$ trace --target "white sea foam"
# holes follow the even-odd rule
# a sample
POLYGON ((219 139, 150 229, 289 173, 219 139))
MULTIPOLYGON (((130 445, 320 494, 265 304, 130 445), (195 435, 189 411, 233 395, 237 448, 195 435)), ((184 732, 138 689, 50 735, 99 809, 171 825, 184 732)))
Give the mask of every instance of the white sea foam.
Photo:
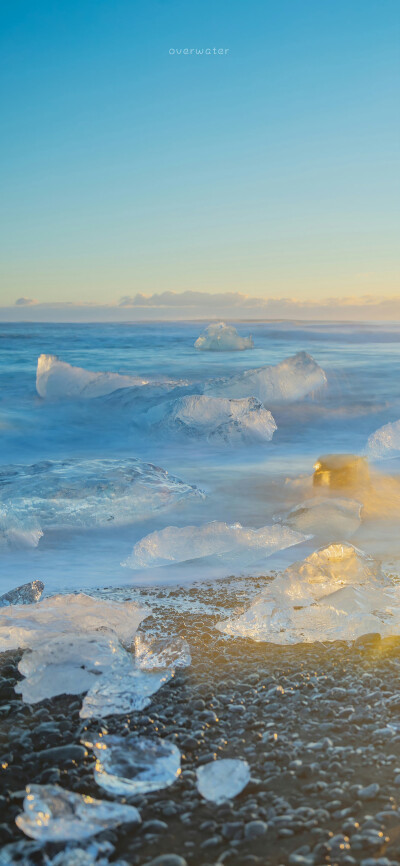
POLYGON ((294 356, 286 359, 275 366, 267 366, 238 373, 230 377, 219 379, 210 380, 205 386, 204 392, 211 395, 238 398, 253 396, 257 398, 264 404, 272 404, 299 400, 321 388, 327 381, 325 372, 307 352, 300 352, 294 356))
POLYGON ((240 337, 235 327, 229 326, 222 322, 215 324, 210 324, 198 338, 193 346, 200 351, 240 351, 253 348, 254 344, 252 336, 240 337))
POLYGON ((167 430, 196 439, 203 438, 212 443, 236 445, 270 441, 277 427, 272 415, 259 400, 253 397, 238 399, 231 399, 201 395, 185 395, 174 401, 162 404, 147 414, 147 420, 157 424, 161 430, 167 430))

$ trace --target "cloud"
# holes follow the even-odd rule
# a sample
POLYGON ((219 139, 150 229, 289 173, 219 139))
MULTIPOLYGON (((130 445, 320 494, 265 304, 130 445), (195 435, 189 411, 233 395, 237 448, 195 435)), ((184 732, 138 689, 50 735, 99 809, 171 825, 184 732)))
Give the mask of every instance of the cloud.
POLYGON ((158 294, 156 293, 150 296, 139 293, 133 296, 123 296, 120 301, 120 306, 132 307, 134 306, 147 307, 168 307, 172 306, 187 307, 194 307, 199 305, 220 303, 226 306, 228 305, 239 306, 247 299, 247 296, 239 293, 214 293, 187 291, 180 293, 169 291, 158 294))
POLYGON ((35 299, 34 299, 23 297, 19 297, 15 302, 15 306, 30 306, 35 305, 39 302, 35 299))

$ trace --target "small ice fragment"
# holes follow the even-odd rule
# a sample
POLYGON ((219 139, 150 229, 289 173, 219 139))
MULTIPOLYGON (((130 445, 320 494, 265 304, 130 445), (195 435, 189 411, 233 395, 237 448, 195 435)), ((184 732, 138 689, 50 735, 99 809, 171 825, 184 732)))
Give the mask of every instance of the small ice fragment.
MULTIPOLYGON (((110 866, 109 855, 113 854, 115 847, 107 841, 99 842, 93 839, 85 843, 85 848, 76 843, 71 842, 64 846, 62 851, 56 854, 51 858, 46 855, 45 866, 110 866)), ((117 861, 113 860, 113 866, 127 866, 126 861, 117 861)))
POLYGON ((354 534, 361 524, 361 518, 362 504, 352 499, 320 499, 316 498, 300 503, 284 515, 275 517, 280 522, 306 534, 310 534, 328 539, 347 538, 354 534))
POLYGON ((24 605, 33 603, 39 601, 44 590, 44 585, 40 580, 36 580, 22 585, 0 596, 0 607, 4 607, 12 605, 24 605))
POLYGON ((201 795, 206 799, 214 802, 218 804, 235 797, 245 788, 250 779, 250 771, 248 763, 244 760, 238 759, 221 759, 206 764, 198 768, 196 772, 197 776, 197 787, 201 795))
POLYGON ((40 539, 44 534, 34 517, 27 517, 23 512, 18 517, 13 511, 12 505, 4 507, 0 505, 0 549, 15 549, 34 548, 38 546, 40 539))
POLYGON ((85 697, 80 712, 80 718, 103 717, 111 715, 129 714, 134 711, 141 711, 150 704, 151 696, 157 692, 161 687, 173 677, 174 672, 171 668, 162 671, 146 672, 134 668, 126 670, 119 666, 116 669, 99 677, 85 697))
POLYGON ((305 352, 300 352, 294 356, 286 359, 275 366, 267 366, 239 373, 227 378, 209 380, 204 389, 205 394, 234 398, 255 397, 265 404, 275 404, 300 400, 322 387, 327 381, 326 374, 311 356, 305 352))
POLYGON ((27 786, 23 806, 24 810, 16 819, 17 827, 31 838, 46 841, 60 841, 84 839, 125 823, 137 823, 141 821, 139 813, 135 807, 95 799, 89 796, 84 796, 64 789, 57 785, 32 785, 27 786))
POLYGON ((125 737, 107 735, 96 740, 92 746, 96 759, 94 774, 97 784, 113 796, 130 796, 163 789, 173 784, 179 776, 181 772, 180 766, 181 758, 180 752, 176 745, 160 739, 139 738, 134 734, 129 734, 125 737))
POLYGON ((239 351, 254 348, 254 344, 252 336, 240 337, 235 327, 229 326, 222 322, 215 324, 210 324, 198 338, 194 344, 195 348, 202 351, 239 351))
POLYGON ((376 459, 395 456, 400 450, 400 419, 394 422, 386 424, 377 430, 368 438, 367 447, 370 456, 376 459))
POLYGON ((244 567, 261 560, 264 568, 264 559, 273 553, 304 541, 307 537, 287 527, 277 525, 264 527, 256 530, 244 527, 239 524, 230 525, 215 521, 201 526, 187 526, 183 527, 169 526, 162 530, 150 533, 135 544, 132 553, 122 565, 135 569, 155 567, 212 556, 224 556, 232 563, 232 556, 237 567, 244 567))
POLYGON ((178 637, 173 639, 166 638, 156 638, 151 641, 144 639, 142 635, 137 634, 135 638, 135 662, 138 668, 142 670, 151 670, 160 668, 181 667, 185 667, 191 665, 191 656, 188 643, 182 638, 178 637))
POLYGON ((43 398, 55 400, 65 398, 93 398, 106 395, 118 389, 133 387, 147 384, 148 380, 138 376, 121 375, 113 372, 94 372, 74 366, 60 360, 57 356, 43 354, 38 357, 36 380, 36 388, 39 395, 43 398))
POLYGON ((231 399, 202 395, 185 395, 178 399, 156 407, 147 414, 147 419, 161 429, 169 429, 177 433, 196 439, 201 438, 213 444, 228 444, 234 446, 249 443, 270 442, 277 427, 274 418, 256 397, 247 397, 240 399, 231 399))

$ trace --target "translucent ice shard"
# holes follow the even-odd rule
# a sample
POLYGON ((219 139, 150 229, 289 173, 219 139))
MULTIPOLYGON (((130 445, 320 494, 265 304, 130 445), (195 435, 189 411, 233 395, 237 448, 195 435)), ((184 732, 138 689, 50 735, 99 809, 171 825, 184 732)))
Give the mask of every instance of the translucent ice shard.
POLYGON ((315 498, 304 502, 298 505, 285 514, 275 519, 301 532, 328 539, 347 538, 354 534, 361 524, 361 518, 362 504, 354 500, 333 498, 329 499, 321 499, 315 498))
POLYGON ((168 787, 174 783, 181 773, 181 755, 177 746, 165 740, 158 739, 140 738, 133 734, 129 734, 125 737, 109 735, 98 738, 92 745, 96 760, 94 774, 97 784, 113 796, 129 796, 151 792, 168 787))
POLYGON ((137 376, 129 376, 111 372, 94 372, 74 366, 60 360, 57 356, 43 354, 39 356, 37 365, 36 386, 38 394, 43 398, 54 399, 83 397, 88 398, 103 396, 119 389, 146 384, 148 380, 137 376))
POLYGON ((174 401, 162 404, 148 414, 147 419, 163 428, 194 438, 203 438, 210 442, 234 445, 270 441, 277 426, 271 413, 254 396, 240 399, 229 399, 222 397, 212 397, 204 395, 185 395, 174 401))
POLYGON ((201 795, 206 799, 214 802, 218 804, 235 797, 245 788, 250 779, 250 770, 246 761, 239 759, 221 759, 203 765, 197 769, 197 787, 201 795))
POLYGON ((400 450, 400 420, 386 424, 377 430, 369 437, 367 445, 368 451, 371 457, 378 459, 383 457, 396 455, 400 450))
POLYGON ((194 345, 196 349, 204 351, 233 351, 249 349, 254 347, 253 336, 240 337, 235 327, 226 325, 222 322, 216 324, 210 324, 198 338, 194 345))
POLYGON ((156 638, 152 640, 144 638, 141 634, 137 634, 135 638, 135 662, 138 668, 142 670, 153 670, 158 668, 181 667, 185 667, 191 665, 191 656, 188 643, 182 638, 156 638))
POLYGON ((175 674, 171 668, 149 672, 128 666, 124 669, 123 665, 119 665, 113 670, 100 676, 85 697, 80 712, 81 718, 99 717, 103 718, 110 715, 128 714, 134 711, 141 711, 150 704, 151 696, 157 692, 175 674))
POLYGON ((76 595, 58 595, 43 599, 32 605, 13 605, 0 611, 0 651, 21 648, 32 648, 41 643, 73 633, 83 636, 89 632, 112 631, 124 645, 129 646, 133 641, 139 624, 149 613, 148 609, 129 601, 120 603, 93 598, 84 594, 76 595))
POLYGON ((57 785, 32 785, 27 786, 23 807, 24 811, 16 818, 16 825, 30 838, 43 840, 43 842, 52 841, 78 840, 90 837, 108 829, 114 828, 124 823, 139 823, 141 819, 137 809, 133 807, 95 799, 89 796, 83 796, 64 789, 57 785))
POLYGON ((25 515, 21 514, 19 518, 13 513, 13 508, 0 505, 0 549, 36 548, 43 533, 36 520, 31 517, 27 519, 25 515))
POLYGON ((0 596, 0 607, 4 607, 12 605, 24 605, 33 603, 39 601, 44 590, 44 585, 40 580, 36 580, 22 585, 0 596))
POLYGON ((263 404, 272 404, 299 400, 319 389, 327 382, 326 374, 310 355, 304 352, 300 352, 276 365, 263 367, 236 374, 230 378, 210 380, 206 385, 204 392, 211 395, 235 398, 240 398, 253 396, 259 399, 263 404))
POLYGON ((202 526, 168 527, 160 531, 156 531, 144 537, 134 546, 132 554, 123 564, 130 568, 137 569, 164 565, 217 555, 218 557, 225 556, 228 561, 234 561, 237 567, 245 567, 278 551, 299 543, 305 540, 305 536, 287 527, 277 525, 263 527, 257 530, 243 527, 239 524, 230 525, 216 521, 202 526))
POLYGON ((89 527, 129 523, 191 496, 201 495, 198 489, 181 481, 160 468, 136 459, 72 459, 61 461, 46 461, 29 466, 15 465, 2 467, 0 473, 0 500, 15 518, 23 520, 36 519, 42 527, 89 527))

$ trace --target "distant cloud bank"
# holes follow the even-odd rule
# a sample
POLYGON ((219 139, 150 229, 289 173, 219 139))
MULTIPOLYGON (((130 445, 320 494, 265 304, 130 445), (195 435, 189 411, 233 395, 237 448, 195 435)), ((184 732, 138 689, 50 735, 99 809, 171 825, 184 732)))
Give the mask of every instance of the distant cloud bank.
POLYGON ((299 300, 291 298, 259 298, 236 292, 220 293, 186 291, 182 293, 168 291, 149 295, 138 293, 131 296, 123 296, 118 302, 106 305, 66 302, 43 303, 31 298, 22 297, 17 299, 13 306, 0 307, 0 321, 99 322, 113 321, 130 322, 156 320, 172 321, 225 319, 230 320, 268 320, 275 319, 335 321, 400 321, 400 297, 384 298, 371 295, 356 297, 333 297, 319 301, 299 300))

